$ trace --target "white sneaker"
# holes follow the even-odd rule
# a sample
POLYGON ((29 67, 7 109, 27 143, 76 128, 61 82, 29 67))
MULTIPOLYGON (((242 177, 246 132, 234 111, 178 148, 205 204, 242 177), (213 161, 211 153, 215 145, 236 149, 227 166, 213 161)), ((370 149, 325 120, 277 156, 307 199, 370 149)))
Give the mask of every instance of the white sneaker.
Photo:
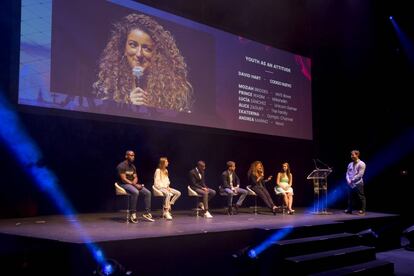
POLYGON ((129 221, 130 219, 130 222, 135 224, 138 223, 138 219, 137 218, 136 213, 132 213, 130 216, 129 221))
POLYGON ((154 219, 153 219, 151 214, 149 213, 144 214, 142 215, 144 219, 148 220, 146 221, 154 222, 154 219))
POLYGON ((165 212, 163 215, 164 218, 168 220, 172 220, 173 219, 172 215, 168 212, 165 212))
POLYGON ((207 218, 213 218, 213 216, 208 212, 210 211, 206 211, 204 214, 204 217, 207 218))

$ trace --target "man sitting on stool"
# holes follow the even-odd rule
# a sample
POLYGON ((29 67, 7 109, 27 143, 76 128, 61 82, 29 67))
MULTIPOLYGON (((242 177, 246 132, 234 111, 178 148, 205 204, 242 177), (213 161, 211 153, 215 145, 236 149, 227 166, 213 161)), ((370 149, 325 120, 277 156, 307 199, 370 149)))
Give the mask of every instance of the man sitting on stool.
POLYGON ((135 154, 131 149, 126 152, 125 158, 126 160, 120 163, 117 167, 117 172, 119 177, 120 185, 123 188, 130 194, 129 200, 130 200, 131 215, 130 220, 133 224, 138 222, 136 213, 137 199, 140 194, 144 195, 145 208, 146 212, 142 217, 148 221, 154 221, 150 212, 151 204, 151 192, 143 186, 145 184, 139 184, 138 181, 137 170, 133 163, 135 159, 135 154))
POLYGON ((207 218, 212 218, 212 216, 209 212, 208 203, 208 201, 216 195, 216 191, 207 187, 205 183, 205 170, 206 166, 204 161, 199 161, 198 160, 197 165, 194 169, 190 170, 189 174, 190 180, 190 187, 200 195, 202 195, 202 199, 203 201, 199 206, 204 212, 204 217, 207 218))
POLYGON ((221 192, 225 192, 228 197, 228 208, 227 213, 230 215, 237 214, 238 209, 242 204, 248 193, 248 191, 244 189, 240 188, 240 181, 235 171, 236 167, 234 161, 229 161, 226 163, 227 169, 222 174, 222 181, 221 192), (240 196, 236 204, 233 205, 233 196, 237 195, 241 195, 240 196))

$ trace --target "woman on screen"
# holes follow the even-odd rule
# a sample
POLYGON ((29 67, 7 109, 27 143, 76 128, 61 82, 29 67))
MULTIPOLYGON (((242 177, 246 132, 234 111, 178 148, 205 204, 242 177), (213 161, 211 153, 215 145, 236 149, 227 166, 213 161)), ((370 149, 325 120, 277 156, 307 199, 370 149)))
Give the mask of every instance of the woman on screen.
POLYGON ((248 182, 252 190, 265 202, 266 206, 270 208, 275 215, 278 208, 274 203, 270 195, 265 186, 265 182, 266 183, 272 179, 272 176, 270 176, 266 179, 264 179, 264 169, 263 165, 261 161, 254 161, 251 165, 248 172, 248 182))
POLYGON ((288 210, 288 214, 294 214, 295 210, 292 209, 293 199, 293 192, 292 183, 293 179, 289 164, 286 162, 282 164, 282 170, 277 174, 275 191, 277 195, 282 195, 283 197, 284 203, 288 210))
POLYGON ((115 23, 109 40, 101 56, 99 67, 98 79, 94 84, 94 90, 97 97, 104 100, 112 100, 121 105, 127 104, 140 105, 183 112, 190 112, 193 102, 193 89, 187 78, 187 67, 183 57, 177 47, 173 36, 152 18, 146 15, 134 13, 126 16, 119 22, 115 23))

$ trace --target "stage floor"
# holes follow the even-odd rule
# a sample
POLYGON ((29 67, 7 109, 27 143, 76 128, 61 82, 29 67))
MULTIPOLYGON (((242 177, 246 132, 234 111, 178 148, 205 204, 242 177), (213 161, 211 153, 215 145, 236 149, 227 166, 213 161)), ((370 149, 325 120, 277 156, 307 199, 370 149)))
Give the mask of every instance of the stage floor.
POLYGON ((271 213, 264 210, 259 210, 259 214, 255 215, 251 209, 240 209, 239 215, 227 216, 222 209, 212 211, 213 219, 207 219, 195 216, 195 212, 185 211, 175 211, 173 221, 168 221, 160 217, 160 212, 152 212, 156 222, 146 222, 141 217, 138 224, 125 224, 125 213, 120 212, 110 213, 98 213, 80 214, 71 218, 59 215, 24 218, 0 219, 0 233, 5 234, 37 238, 73 243, 98 242, 134 239, 175 236, 239 230, 259 229, 268 230, 289 227, 295 227, 340 224, 352 220, 361 220, 396 217, 399 215, 373 212, 367 212, 365 216, 343 214, 342 210, 330 210, 331 214, 327 215, 318 215, 309 213, 304 210, 298 209, 296 215, 284 215, 279 213, 275 216, 271 213))

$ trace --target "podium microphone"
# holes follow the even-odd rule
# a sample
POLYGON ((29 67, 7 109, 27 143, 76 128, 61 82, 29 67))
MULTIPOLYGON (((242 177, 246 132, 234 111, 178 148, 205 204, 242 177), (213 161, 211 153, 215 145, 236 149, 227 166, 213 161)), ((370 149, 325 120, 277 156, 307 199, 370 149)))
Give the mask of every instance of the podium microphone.
POLYGON ((316 162, 316 159, 312 159, 314 163, 316 169, 319 169, 316 162))
POLYGON ((332 170, 332 168, 320 160, 318 159, 316 159, 317 161, 321 163, 321 164, 325 166, 330 170, 332 170))

